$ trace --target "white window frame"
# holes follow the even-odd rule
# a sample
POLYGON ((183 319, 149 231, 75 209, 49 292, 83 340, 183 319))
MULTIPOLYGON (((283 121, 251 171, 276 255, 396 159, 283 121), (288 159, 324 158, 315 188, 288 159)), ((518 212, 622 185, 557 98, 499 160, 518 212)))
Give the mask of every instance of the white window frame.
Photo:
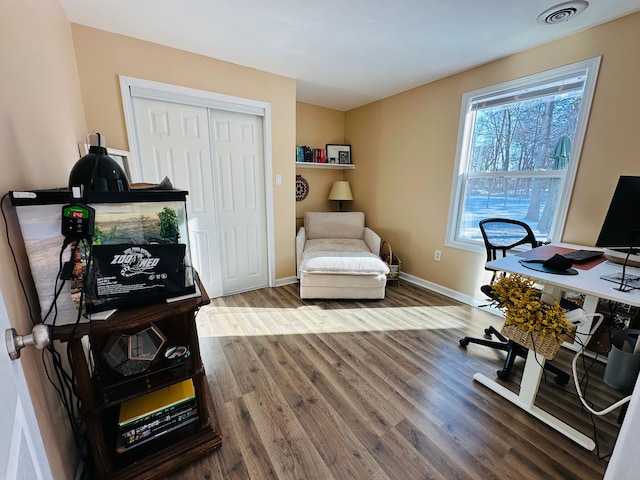
MULTIPOLYGON (((578 166, 595 88, 601 57, 596 57, 586 60, 470 92, 463 94, 462 101, 456 155, 445 242, 446 246, 477 252, 484 252, 483 242, 457 238, 458 226, 462 213, 462 194, 466 180, 474 116, 471 110, 472 103, 479 98, 514 89, 523 89, 530 85, 537 84, 582 71, 586 71, 586 76, 581 107, 572 146, 571 159, 565 173, 565 181, 549 236, 549 240, 557 242, 562 238, 572 191, 578 166)), ((557 172, 547 172, 551 175, 557 175, 557 172)), ((519 175, 516 171, 510 175, 519 175)))

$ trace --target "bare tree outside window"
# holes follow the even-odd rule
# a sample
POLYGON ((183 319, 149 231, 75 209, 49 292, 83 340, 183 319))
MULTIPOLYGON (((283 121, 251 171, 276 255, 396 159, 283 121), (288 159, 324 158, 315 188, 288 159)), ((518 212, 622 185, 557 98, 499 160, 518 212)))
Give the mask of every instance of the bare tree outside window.
POLYGON ((525 221, 531 226, 539 240, 546 241, 559 236, 563 228, 566 206, 573 183, 578 160, 576 142, 581 147, 593 91, 599 58, 468 94, 464 96, 456 174, 454 181, 455 196, 450 211, 448 238, 453 245, 457 242, 472 244, 482 243, 478 223, 482 218, 499 217, 525 221))

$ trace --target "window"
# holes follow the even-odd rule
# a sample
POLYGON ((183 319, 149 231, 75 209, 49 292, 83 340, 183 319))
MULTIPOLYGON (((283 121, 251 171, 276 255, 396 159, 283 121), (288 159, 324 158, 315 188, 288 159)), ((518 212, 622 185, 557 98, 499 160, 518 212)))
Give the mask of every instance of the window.
POLYGON ((562 233, 584 136, 600 60, 595 58, 463 95, 455 170, 447 234, 447 245, 474 250, 483 243, 477 222, 484 218, 499 217, 525 221, 531 226, 538 239, 542 241, 559 240, 562 233))

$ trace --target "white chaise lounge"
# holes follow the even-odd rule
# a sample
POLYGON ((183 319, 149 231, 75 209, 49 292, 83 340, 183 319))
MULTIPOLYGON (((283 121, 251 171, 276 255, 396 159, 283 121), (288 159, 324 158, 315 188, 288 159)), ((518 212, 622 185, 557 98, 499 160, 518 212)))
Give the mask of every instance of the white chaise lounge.
POLYGON ((303 226, 299 230, 296 237, 297 272, 300 283, 300 296, 304 299, 384 299, 388 267, 379 257, 381 239, 374 231, 365 226, 365 218, 363 212, 306 212, 303 226))

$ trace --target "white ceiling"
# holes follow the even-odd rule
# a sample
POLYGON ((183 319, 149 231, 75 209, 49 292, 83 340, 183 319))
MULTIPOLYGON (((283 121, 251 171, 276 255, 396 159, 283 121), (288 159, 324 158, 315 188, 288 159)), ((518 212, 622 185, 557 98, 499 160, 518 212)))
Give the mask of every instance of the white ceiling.
POLYGON ((570 21, 552 25, 541 25, 536 20, 539 14, 564 0, 359 0, 58 0, 72 22, 180 49, 296 79, 297 83, 297 100, 340 110, 348 110, 470 68, 586 29, 640 10, 640 0, 589 0, 588 8, 570 21))

